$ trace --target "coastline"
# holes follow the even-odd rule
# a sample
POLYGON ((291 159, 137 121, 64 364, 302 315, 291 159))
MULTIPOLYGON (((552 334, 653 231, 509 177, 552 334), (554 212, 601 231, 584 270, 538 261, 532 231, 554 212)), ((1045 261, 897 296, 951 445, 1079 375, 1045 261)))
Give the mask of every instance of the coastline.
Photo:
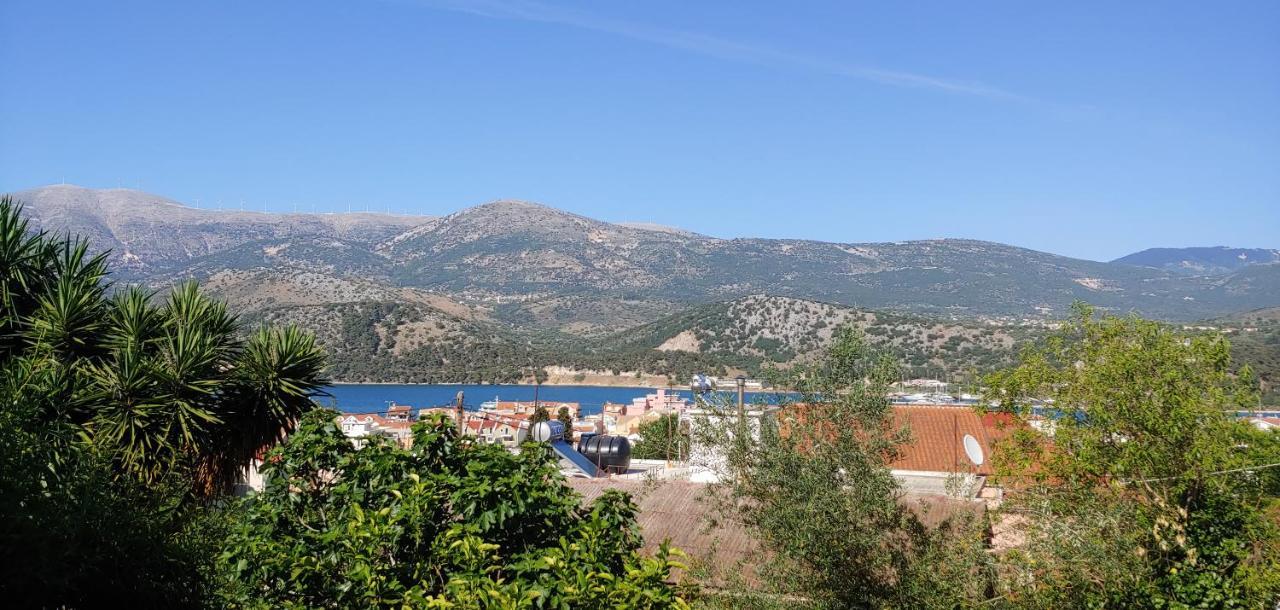
POLYGON ((547 382, 538 384, 523 382, 500 383, 448 382, 432 383, 410 382, 354 382, 333 380, 327 385, 372 386, 418 386, 433 387, 458 385, 479 386, 491 386, 496 387, 511 386, 534 387, 538 385, 545 387, 582 387, 615 388, 658 389, 668 389, 677 391, 688 390, 688 386, 674 386, 643 383, 642 379, 629 383, 613 383, 563 382, 547 382))

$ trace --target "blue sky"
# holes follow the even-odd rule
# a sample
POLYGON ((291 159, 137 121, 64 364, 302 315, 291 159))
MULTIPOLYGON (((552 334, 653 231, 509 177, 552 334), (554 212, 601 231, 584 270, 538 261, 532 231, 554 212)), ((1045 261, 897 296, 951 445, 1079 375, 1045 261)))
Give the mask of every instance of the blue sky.
POLYGON ((188 202, 271 210, 368 208, 438 215, 501 197, 533 200, 604 220, 663 222, 718 236, 791 237, 853 242, 953 237, 988 239, 1084 258, 1109 259, 1144 247, 1202 245, 1280 247, 1280 7, 1278 2, 913 2, 525 2, 514 0, 91 2, 7 0, 0 4, 0 191, 65 181, 95 187, 133 186, 188 202))

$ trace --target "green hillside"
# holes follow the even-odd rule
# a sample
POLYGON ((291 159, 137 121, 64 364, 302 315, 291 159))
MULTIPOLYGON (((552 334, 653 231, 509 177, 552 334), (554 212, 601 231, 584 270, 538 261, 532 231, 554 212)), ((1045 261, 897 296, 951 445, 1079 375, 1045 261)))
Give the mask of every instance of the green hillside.
POLYGON ((1272 307, 1234 315, 1211 322, 1212 326, 1227 333, 1232 345, 1233 359, 1238 366, 1248 362, 1258 376, 1262 386, 1264 405, 1280 405, 1280 307, 1272 307))

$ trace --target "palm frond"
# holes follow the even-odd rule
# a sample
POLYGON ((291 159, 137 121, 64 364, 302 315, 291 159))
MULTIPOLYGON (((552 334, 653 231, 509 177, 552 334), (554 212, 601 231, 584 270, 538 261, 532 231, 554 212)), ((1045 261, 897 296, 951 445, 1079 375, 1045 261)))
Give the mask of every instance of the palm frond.
POLYGON ((281 328, 261 328, 249 339, 237 362, 219 442, 201 466, 209 485, 215 488, 227 488, 259 452, 281 440, 305 413, 316 407, 313 398, 322 394, 327 382, 322 375, 326 359, 324 351, 316 344, 314 336, 293 326, 281 328))

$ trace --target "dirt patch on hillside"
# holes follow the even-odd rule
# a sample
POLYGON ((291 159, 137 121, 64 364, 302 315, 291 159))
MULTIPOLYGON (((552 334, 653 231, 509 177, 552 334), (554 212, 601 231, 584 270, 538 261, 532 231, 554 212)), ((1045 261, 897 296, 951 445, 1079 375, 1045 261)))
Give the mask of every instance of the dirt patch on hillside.
POLYGON ((701 343, 694 332, 690 330, 686 330, 668 339, 656 348, 659 351, 682 351, 696 353, 700 353, 701 349, 701 343))

